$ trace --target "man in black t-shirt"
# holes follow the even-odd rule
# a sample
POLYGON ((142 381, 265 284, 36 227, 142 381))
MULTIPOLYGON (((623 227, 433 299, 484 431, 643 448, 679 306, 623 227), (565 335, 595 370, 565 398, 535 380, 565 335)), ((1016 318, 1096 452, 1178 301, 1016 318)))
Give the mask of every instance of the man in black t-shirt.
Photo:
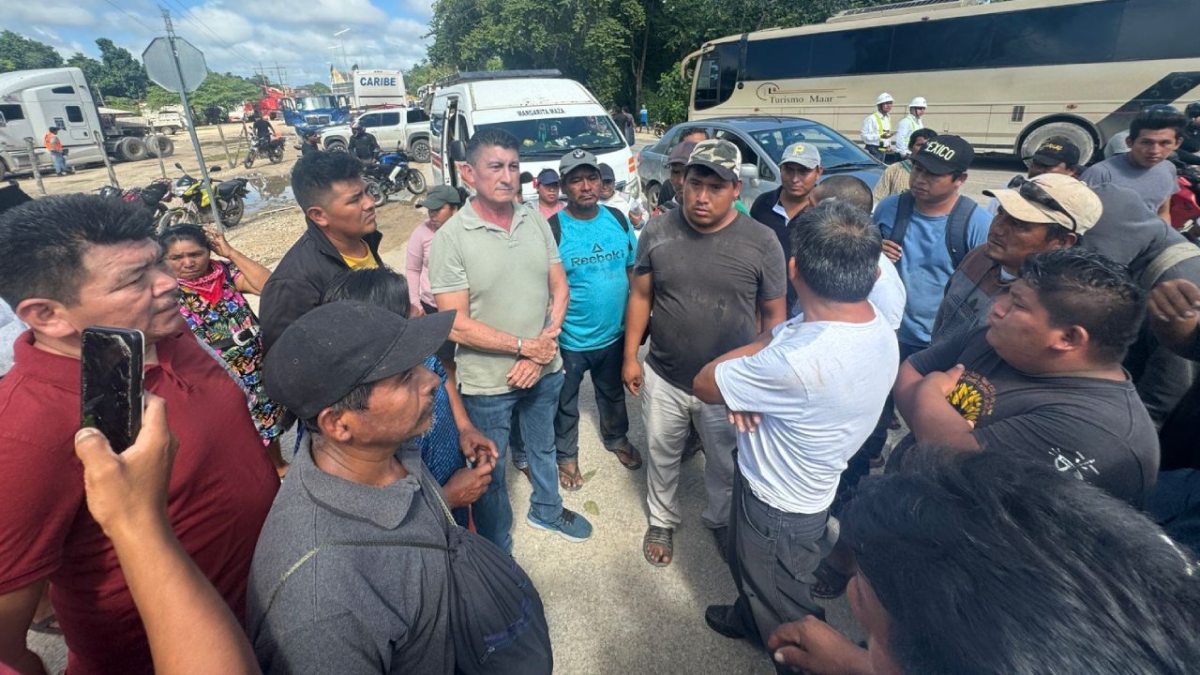
MULTIPOLYGON (((1018 453, 1050 463, 1061 473, 1100 486, 1113 495, 1140 508, 1153 487, 1159 464, 1159 446, 1153 424, 1120 362, 1135 339, 1145 311, 1145 296, 1123 267, 1091 251, 1077 247, 1029 256, 1009 293, 996 299, 988 318, 988 327, 939 343, 909 358, 901 367, 894 391, 897 407, 913 431, 909 441, 960 449, 1018 453)), ((892 460, 903 463, 903 451, 892 460)))
POLYGON ((732 453, 737 442, 734 427, 728 423, 724 406, 704 404, 692 392, 692 381, 706 363, 725 353, 748 344, 786 318, 784 253, 773 231, 733 208, 740 191, 740 151, 727 140, 707 140, 696 145, 686 164, 679 207, 649 220, 639 241, 627 309, 622 378, 630 393, 638 397, 645 388, 643 414, 648 440, 648 505, 650 526, 643 543, 643 553, 649 563, 659 566, 671 563, 673 529, 681 522, 676 492, 689 421, 698 429, 706 452, 705 482, 708 502, 701 518, 722 544, 728 521, 734 472, 732 453), (650 324, 650 343, 645 372, 638 360, 641 337, 650 324))
POLYGON ((259 115, 254 119, 253 128, 256 138, 260 141, 269 141, 275 135, 273 127, 270 122, 266 117, 259 115))

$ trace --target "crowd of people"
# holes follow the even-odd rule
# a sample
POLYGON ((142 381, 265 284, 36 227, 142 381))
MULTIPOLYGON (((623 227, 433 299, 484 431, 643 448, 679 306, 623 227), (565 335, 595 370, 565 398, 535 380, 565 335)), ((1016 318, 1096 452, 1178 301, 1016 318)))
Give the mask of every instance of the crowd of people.
POLYGON ((1128 153, 1082 170, 1079 147, 1054 136, 1027 159, 1028 174, 985 191, 989 205, 962 195, 975 151, 963 137, 923 129, 923 97, 892 132, 886 93, 863 129, 869 150, 892 163, 875 189, 849 175, 824 176, 820 148, 801 142, 782 151, 780 187, 742 205, 739 148, 698 129, 670 152, 673 193, 649 216, 614 191, 612 170, 579 149, 536 177, 521 173, 517 139, 498 129, 470 137, 460 172, 470 191, 437 185, 421 201, 429 216, 409 238, 403 271, 385 266, 375 210, 354 154, 305 151, 290 179, 307 228, 272 272, 236 250, 219 232, 183 224, 158 235, 144 209, 86 194, 36 199, 0 214, 0 295, 23 324, 0 393, 0 672, 43 672, 24 637, 46 592, 69 649, 69 672, 548 673, 554 664, 541 598, 511 553, 517 516, 539 535, 583 543, 600 524, 563 506, 562 492, 588 489, 580 463, 580 389, 590 374, 602 446, 629 472, 645 468, 647 525, 639 554, 653 567, 671 566, 684 512, 677 492, 690 447, 703 447, 706 503, 700 516, 737 589, 729 604, 706 607, 703 619, 717 635, 758 645, 781 673, 1192 672, 1200 661, 1200 643, 1183 628, 1200 618, 1200 436, 1200 250, 1163 220, 1164 168, 1191 122, 1178 113, 1147 111, 1131 124, 1128 153), (78 430, 80 332, 91 325, 136 328, 144 334, 146 411, 136 443, 118 456, 95 429, 78 430), (825 623, 824 601, 846 594, 868 640, 860 646, 825 623), (533 486, 526 510, 514 515, 507 483, 522 476, 533 486), (645 426, 645 446, 630 436, 630 404, 645 426), (522 184, 536 181, 537 203, 521 203, 522 184), (296 448, 279 448, 284 430, 297 428, 296 448), (260 313, 251 312, 244 295, 261 295, 260 313), (907 430, 890 449, 889 428, 907 430))

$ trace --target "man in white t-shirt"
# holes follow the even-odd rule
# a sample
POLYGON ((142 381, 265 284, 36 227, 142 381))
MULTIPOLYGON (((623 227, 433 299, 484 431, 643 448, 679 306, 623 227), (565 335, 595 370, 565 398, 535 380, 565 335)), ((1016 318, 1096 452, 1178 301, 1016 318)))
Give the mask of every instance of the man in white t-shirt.
POLYGON ((735 605, 711 605, 704 616, 709 626, 723 636, 765 643, 776 626, 812 614, 821 619, 825 613, 810 595, 814 572, 836 538, 827 531, 829 513, 842 471, 876 424, 899 365, 896 334, 867 298, 880 274, 881 235, 865 211, 841 200, 830 200, 815 207, 803 226, 794 231, 788 273, 805 311, 745 347, 729 352, 705 366, 692 382, 695 395, 707 404, 724 403, 737 430, 737 471, 730 519, 728 560, 739 592, 735 605))

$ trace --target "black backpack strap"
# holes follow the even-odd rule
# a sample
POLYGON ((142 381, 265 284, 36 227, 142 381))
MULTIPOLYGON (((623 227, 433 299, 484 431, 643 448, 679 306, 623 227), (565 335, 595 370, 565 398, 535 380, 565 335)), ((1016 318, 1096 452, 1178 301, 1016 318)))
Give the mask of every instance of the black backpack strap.
POLYGON ((970 197, 960 196, 956 202, 948 218, 946 234, 946 245, 954 268, 957 269, 960 264, 970 250, 968 238, 969 223, 978 205, 970 197))
POLYGON ((561 243, 561 225, 558 214, 556 213, 547 218, 556 245, 561 243))
MULTIPOLYGON (((625 215, 618 209, 608 205, 604 205, 622 227, 624 233, 628 235, 630 231, 630 225, 625 215)), ((633 249, 633 244, 629 242, 628 247, 629 252, 632 253, 633 249)))
POLYGON ((906 191, 899 195, 898 201, 896 218, 891 231, 887 239, 901 245, 905 235, 914 209, 915 201, 910 192, 906 191))

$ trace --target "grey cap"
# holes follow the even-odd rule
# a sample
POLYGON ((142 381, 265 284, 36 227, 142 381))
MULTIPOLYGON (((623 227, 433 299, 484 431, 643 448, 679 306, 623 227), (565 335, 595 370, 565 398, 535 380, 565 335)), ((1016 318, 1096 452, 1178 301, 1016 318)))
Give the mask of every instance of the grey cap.
POLYGON ((806 143, 793 143, 784 149, 780 162, 780 166, 787 163, 797 163, 809 169, 814 169, 821 166, 821 159, 819 151, 814 145, 806 143))
POLYGON ((575 169, 584 166, 590 167, 599 171, 599 163, 594 154, 585 150, 577 148, 564 155, 560 161, 559 174, 564 177, 575 169))
POLYGON ((449 185, 439 185, 432 188, 426 195, 422 201, 418 202, 417 206, 433 210, 439 209, 448 204, 457 206, 461 206, 462 202, 461 196, 457 188, 449 185))

